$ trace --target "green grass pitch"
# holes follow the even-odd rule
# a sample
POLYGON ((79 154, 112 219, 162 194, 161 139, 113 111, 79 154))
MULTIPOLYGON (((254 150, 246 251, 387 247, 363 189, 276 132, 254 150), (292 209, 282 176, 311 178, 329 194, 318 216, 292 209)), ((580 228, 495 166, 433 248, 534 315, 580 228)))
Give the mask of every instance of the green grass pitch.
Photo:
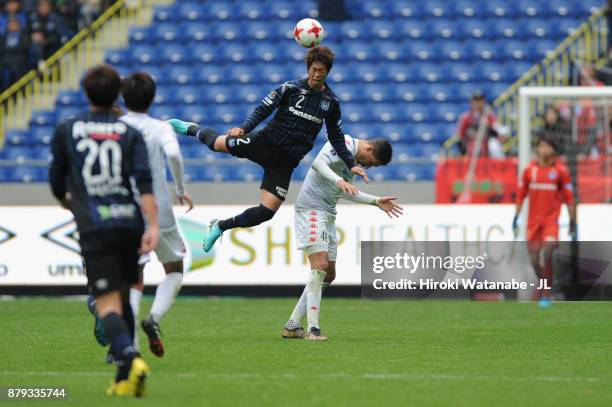
MULTIPOLYGON (((463 301, 368 301, 356 299, 323 299, 321 319, 323 332, 331 337, 329 341, 320 343, 280 339, 280 331, 294 304, 294 299, 200 299, 180 298, 162 324, 166 349, 165 357, 157 360, 147 349, 143 352, 152 369, 145 401, 109 398, 103 393, 114 369, 103 362, 106 350, 98 346, 92 335, 92 320, 83 301, 59 299, 24 299, 0 302, 0 386, 62 386, 68 388, 69 398, 62 402, 0 402, 4 405, 38 405, 109 406, 126 404, 147 406, 237 406, 283 406, 304 405, 349 406, 398 405, 426 406, 612 406, 612 307, 607 303, 556 303, 549 309, 540 311, 534 303, 478 303, 463 301)), ((148 310, 151 302, 147 299, 141 309, 148 310)))

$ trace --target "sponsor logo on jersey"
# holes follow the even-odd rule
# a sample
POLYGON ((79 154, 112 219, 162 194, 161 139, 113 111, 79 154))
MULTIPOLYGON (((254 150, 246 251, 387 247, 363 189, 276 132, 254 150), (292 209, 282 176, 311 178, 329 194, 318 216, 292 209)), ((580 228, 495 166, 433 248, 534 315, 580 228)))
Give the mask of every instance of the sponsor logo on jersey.
POLYGON ((304 119, 320 124, 322 123, 322 119, 312 115, 303 112, 295 109, 293 106, 289 106, 289 111, 293 114, 304 119))
POLYGON ((135 205, 131 204, 126 204, 122 205, 118 204, 113 204, 111 205, 100 205, 96 208, 101 219, 104 220, 114 219, 121 218, 134 218, 136 213, 136 209, 135 205))
POLYGON ((552 170, 551 170, 548 175, 549 179, 551 180, 555 180, 557 178, 557 174, 556 171, 552 170))
POLYGON ((232 148, 235 147, 236 143, 236 139, 232 138, 229 138, 228 143, 228 147, 232 148))
POLYGON ((109 285, 109 281, 106 279, 100 279, 96 281, 95 282, 94 284, 98 290, 105 290, 109 285))
POLYGON ((286 198, 287 190, 283 188, 282 187, 276 186, 276 191, 279 196, 284 198, 285 196, 286 198))
POLYGON ((301 88, 300 91, 300 93, 303 95, 305 95, 309 92, 305 89, 301 88))
POLYGON ((320 108, 324 111, 328 111, 330 107, 330 102, 326 100, 322 100, 320 104, 320 108))

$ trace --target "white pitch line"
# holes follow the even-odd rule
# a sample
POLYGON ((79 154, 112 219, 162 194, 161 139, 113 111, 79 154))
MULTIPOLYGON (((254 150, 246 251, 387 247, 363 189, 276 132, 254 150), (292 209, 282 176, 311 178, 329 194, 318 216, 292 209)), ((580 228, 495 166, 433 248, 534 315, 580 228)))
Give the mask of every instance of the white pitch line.
MULTIPOLYGON (((0 375, 5 376, 42 376, 51 377, 74 376, 90 376, 94 377, 103 376, 105 377, 110 375, 112 376, 113 372, 111 371, 103 372, 99 371, 68 371, 64 372, 54 371, 28 371, 24 372, 6 371, 0 371, 0 375)), ((193 378, 198 376, 192 373, 175 373, 177 374, 172 374, 174 377, 187 378, 193 378)), ((166 374, 170 374, 172 373, 161 371, 158 373, 166 374)), ((157 370, 153 373, 158 374, 157 370)))
MULTIPOLYGON (((177 373, 172 375, 181 378, 195 378, 199 377, 231 379, 235 380, 244 379, 300 379, 316 377, 322 379, 357 379, 380 380, 404 380, 425 379, 440 380, 501 381, 556 382, 601 382, 602 378, 592 377, 542 376, 515 376, 493 375, 482 375, 435 373, 371 373, 353 374, 341 372, 337 373, 323 373, 316 375, 310 374, 287 373, 271 374, 249 373, 206 373, 202 374, 190 373, 177 373)), ((110 372, 87 371, 83 372, 35 371, 20 372, 6 371, 0 371, 0 375, 7 376, 46 376, 51 377, 74 376, 108 376, 110 372)), ((170 374, 161 370, 153 373, 170 374)))

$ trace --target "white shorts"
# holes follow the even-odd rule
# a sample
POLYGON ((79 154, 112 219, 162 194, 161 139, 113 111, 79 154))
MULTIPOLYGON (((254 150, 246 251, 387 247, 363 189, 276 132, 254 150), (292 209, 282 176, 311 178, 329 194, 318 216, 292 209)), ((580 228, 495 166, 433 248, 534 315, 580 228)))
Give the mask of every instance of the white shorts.
MULTIPOLYGON (((156 249, 154 250, 158 259, 162 264, 179 261, 183 260, 186 255, 186 248, 177 226, 172 227, 172 228, 159 231, 159 240, 156 249)), ((146 264, 150 259, 149 253, 141 256, 138 264, 146 264)))
POLYGON ((337 256, 337 233, 335 223, 335 216, 324 211, 318 210, 295 210, 295 227, 298 249, 305 251, 307 255, 319 252, 328 252, 328 261, 335 261, 337 256))

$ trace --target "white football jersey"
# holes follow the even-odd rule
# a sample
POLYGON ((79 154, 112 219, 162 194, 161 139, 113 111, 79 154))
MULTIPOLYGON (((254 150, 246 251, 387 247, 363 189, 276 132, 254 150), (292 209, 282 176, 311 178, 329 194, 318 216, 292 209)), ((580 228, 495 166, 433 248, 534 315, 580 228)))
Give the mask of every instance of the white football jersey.
MULTIPOLYGON (((335 215, 337 203, 342 194, 342 190, 333 182, 321 176, 318 172, 311 168, 308 172, 297 198, 295 206, 296 210, 322 210, 335 215)), ((344 162, 337 154, 329 142, 327 142, 318 154, 316 159, 323 159, 336 174, 347 182, 352 183, 355 175, 349 170, 344 162)), ((345 134, 345 142, 349 151, 356 157, 359 140, 345 134)))
POLYGON ((166 175, 166 168, 163 149, 165 144, 170 143, 178 143, 176 136, 170 124, 152 117, 144 113, 129 112, 120 118, 121 120, 140 131, 143 135, 147 146, 149 161, 149 165, 151 170, 153 190, 158 211, 158 220, 160 229, 168 229, 174 227, 176 223, 172 208, 172 195, 169 190, 166 175))

